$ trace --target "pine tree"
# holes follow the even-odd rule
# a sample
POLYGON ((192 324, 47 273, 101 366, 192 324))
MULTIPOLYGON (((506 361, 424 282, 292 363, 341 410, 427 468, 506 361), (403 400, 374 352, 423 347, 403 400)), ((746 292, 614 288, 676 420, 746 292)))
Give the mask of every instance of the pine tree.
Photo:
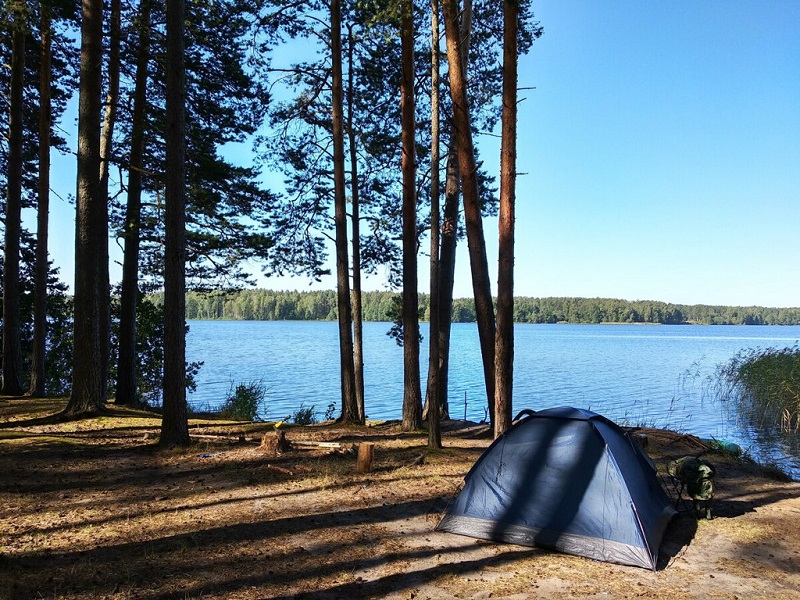
POLYGON ((102 47, 102 0, 85 0, 82 5, 80 93, 79 102, 75 272, 74 346, 73 357, 81 357, 74 361, 72 391, 65 413, 72 416, 98 413, 105 402, 101 350, 100 304, 103 297, 101 290, 101 258, 96 249, 102 247, 106 224, 103 219, 105 198, 100 194, 100 106, 102 47))
POLYGON ((340 0, 332 0, 330 11, 331 24, 332 104, 332 131, 333 153, 336 261, 340 360, 342 411, 342 421, 347 423, 360 422, 358 406, 355 394, 355 375, 354 370, 349 277, 348 272, 349 265, 347 249, 347 226, 344 163, 343 93, 341 23, 340 0))
POLYGON ((184 33, 185 7, 184 0, 167 0, 166 95, 166 128, 165 132, 166 150, 166 240, 164 282, 165 294, 165 329, 164 398, 161 431, 159 443, 164 446, 187 445, 189 441, 186 395, 185 350, 185 196, 185 102, 186 98, 184 33))
POLYGON ((503 33, 503 95, 501 153, 501 179, 499 225, 497 323, 495 347, 495 406, 494 437, 499 437, 511 427, 512 416, 514 337, 513 310, 514 306, 513 289, 516 165, 517 75, 518 55, 517 51, 518 7, 516 0, 504 0, 503 7, 504 22, 503 33))
POLYGON ((0 392, 6 395, 19 395, 23 393, 22 374, 22 357, 20 327, 20 249, 22 193, 24 85, 25 64, 26 8, 23 1, 9 2, 10 12, 13 16, 11 73, 7 196, 5 216, 5 229, 3 275, 2 385, 0 392))

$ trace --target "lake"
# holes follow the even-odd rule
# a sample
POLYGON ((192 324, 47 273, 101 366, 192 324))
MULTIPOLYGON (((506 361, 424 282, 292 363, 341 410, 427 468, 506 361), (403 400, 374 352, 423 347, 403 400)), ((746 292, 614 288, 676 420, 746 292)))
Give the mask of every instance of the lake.
MULTIPOLYGON (((704 437, 736 442, 761 462, 773 462, 800 476, 800 453, 796 440, 778 440, 737 420, 725 404, 714 400, 710 388, 715 370, 742 349, 793 346, 800 338, 800 327, 753 326, 555 325, 517 324, 515 330, 514 412, 566 405, 593 410, 621 424, 664 427, 704 437)), ((189 396, 190 406, 199 409, 218 407, 235 384, 261 381, 268 390, 262 419, 276 420, 312 406, 320 421, 332 402, 339 413, 340 399, 337 323, 302 321, 190 321, 187 339, 187 361, 204 361, 197 378, 197 391, 189 396)), ((402 349, 386 335, 389 323, 364 323, 365 385, 366 411, 369 419, 400 419, 403 391, 402 349)), ((453 324, 449 392, 451 417, 481 421, 487 418, 477 331, 475 323, 453 324)), ((423 395, 426 381, 428 323, 423 323, 421 367, 423 395)))

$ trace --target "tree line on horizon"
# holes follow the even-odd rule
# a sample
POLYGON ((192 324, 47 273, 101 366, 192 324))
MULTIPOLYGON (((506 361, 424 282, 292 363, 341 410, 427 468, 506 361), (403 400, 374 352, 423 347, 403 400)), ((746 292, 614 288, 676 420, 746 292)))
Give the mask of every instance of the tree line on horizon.
POLYGON ((5 67, 0 74, 0 203, 3 212, 2 311, 2 395, 42 397, 70 380, 65 419, 100 413, 109 399, 124 406, 141 402, 143 384, 161 386, 163 414, 160 442, 167 446, 189 444, 185 397, 193 367, 185 362, 186 291, 236 288, 250 282, 249 267, 256 262, 267 275, 300 274, 320 278, 334 255, 337 286, 334 314, 339 322, 342 421, 364 424, 361 276, 385 268, 393 290, 402 290, 402 302, 393 300, 404 350, 403 429, 420 430, 427 410, 430 446, 439 447, 438 417, 447 415, 447 378, 456 246, 467 239, 487 403, 497 436, 510 425, 513 342, 513 274, 516 159, 517 63, 542 33, 529 0, 354 1, 200 0, 6 0, 0 10, 0 51, 5 67), (51 195, 75 201, 74 297, 68 297, 50 260, 48 216, 51 195), (430 362, 424 405, 420 384, 418 265, 421 250, 430 262, 429 315, 436 335, 428 336, 430 362), (499 215, 497 302, 493 301, 482 218, 499 215), (76 159, 76 186, 51 190, 49 175, 52 151, 76 159), (487 172, 480 157, 478 136, 498 131, 501 139, 499 174, 487 172), (120 286, 109 285, 110 243, 123 249, 120 286), (77 132, 73 139, 62 134, 73 116, 67 110, 77 90, 77 132), (157 306, 142 299, 155 290, 163 290, 164 301, 157 306), (251 154, 238 162, 229 150, 250 145, 251 154), (36 215, 36 231, 29 231, 23 211, 36 215))
MULTIPOLYGON (((735 325, 800 325, 800 308, 776 308, 752 306, 691 305, 675 304, 658 301, 629 300, 604 298, 555 297, 514 297, 514 323, 550 324, 559 323, 589 324, 612 323, 735 325)), ((202 292, 187 292, 186 297, 186 319, 191 320, 308 320, 337 321, 336 292, 332 290, 314 291, 287 291, 260 289, 202 292)), ((364 321, 394 322, 399 319, 400 294, 388 291, 374 291, 362 293, 364 321)), ((475 323, 477 319, 474 302, 471 298, 454 298, 452 306, 452 323, 475 323)), ((419 294, 419 319, 430 322, 430 295, 419 294)), ((157 305, 163 303, 163 294, 154 294, 148 297, 157 305)))

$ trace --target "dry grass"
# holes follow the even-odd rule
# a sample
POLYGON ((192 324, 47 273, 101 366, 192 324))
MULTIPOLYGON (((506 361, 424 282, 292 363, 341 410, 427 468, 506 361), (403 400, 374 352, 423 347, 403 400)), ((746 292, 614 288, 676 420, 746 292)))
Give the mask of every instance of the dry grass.
MULTIPOLYGON (((344 446, 367 440, 376 444, 374 471, 366 474, 355 473, 355 456, 318 448, 296 449, 279 456, 267 456, 258 444, 269 425, 200 420, 191 422, 195 443, 190 449, 165 451, 155 446, 159 417, 144 412, 113 407, 96 419, 63 423, 46 419, 64 406, 63 400, 0 400, 0 598, 150 599, 163 598, 487 598, 568 597, 720 598, 751 597, 788 598, 800 594, 800 485, 763 478, 757 468, 724 455, 705 455, 718 466, 717 518, 709 522, 677 517, 662 547, 661 569, 656 573, 528 548, 495 544, 432 531, 467 470, 491 441, 480 426, 455 428, 444 435, 444 450, 427 451, 425 434, 404 434, 393 424, 353 429, 331 425, 287 428, 289 440, 340 441, 344 446)), ((648 429, 649 452, 661 463, 679 456, 707 452, 697 439, 648 429)))

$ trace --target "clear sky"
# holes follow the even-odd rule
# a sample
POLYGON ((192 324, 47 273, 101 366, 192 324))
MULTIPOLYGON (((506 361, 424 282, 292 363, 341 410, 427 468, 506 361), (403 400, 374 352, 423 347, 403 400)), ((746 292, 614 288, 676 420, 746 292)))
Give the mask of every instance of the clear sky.
MULTIPOLYGON (((520 87, 535 89, 521 91, 519 123, 515 294, 531 296, 576 296, 658 300, 687 304, 800 306, 800 5, 797 0, 645 1, 535 0, 534 11, 546 32, 520 64, 520 87)), ((51 253, 71 284, 74 208, 54 198, 51 253)), ((302 278, 261 279, 260 286, 278 289, 333 289, 333 275, 312 287, 302 278)), ((53 185, 60 194, 74 193, 74 172, 61 160, 54 165, 53 185)), ((458 257, 456 296, 472 295, 465 242, 458 257)), ((496 267, 497 222, 491 218, 484 223, 494 292, 496 267)), ((497 140, 487 137, 480 140, 485 166, 499 174, 497 140)), ((427 258, 421 255, 420 290, 427 291, 427 258)), ((367 289, 379 289, 383 281, 367 280, 367 289)))

